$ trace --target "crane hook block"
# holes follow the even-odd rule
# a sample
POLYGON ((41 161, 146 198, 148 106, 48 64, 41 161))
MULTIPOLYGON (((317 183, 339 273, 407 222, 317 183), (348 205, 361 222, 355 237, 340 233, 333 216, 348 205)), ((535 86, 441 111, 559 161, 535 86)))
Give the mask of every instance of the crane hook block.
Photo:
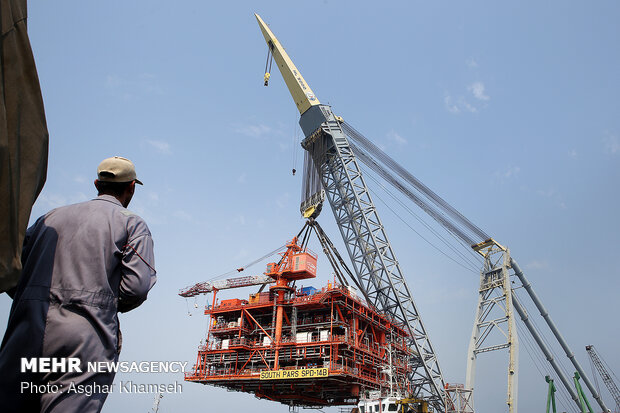
POLYGON ((264 86, 268 86, 269 79, 270 77, 270 73, 268 72, 266 72, 264 76, 264 86))

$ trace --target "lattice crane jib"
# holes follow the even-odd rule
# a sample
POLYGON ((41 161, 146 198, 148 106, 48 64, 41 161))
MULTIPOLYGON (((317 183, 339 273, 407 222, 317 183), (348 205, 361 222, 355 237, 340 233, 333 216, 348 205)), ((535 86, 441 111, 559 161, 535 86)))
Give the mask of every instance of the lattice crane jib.
POLYGON ((603 362, 599 356, 593 345, 586 346, 586 350, 592 361, 592 362, 599 373, 605 385, 611 394, 614 400, 615 404, 615 410, 620 413, 620 390, 617 385, 612 376, 608 371, 603 362))
POLYGON ((306 137, 302 144, 312 158, 339 228, 363 293, 370 304, 389 315, 404 325, 410 336, 410 346, 416 355, 412 360, 413 373, 410 379, 415 390, 414 396, 426 398, 436 410, 443 411, 443 391, 445 384, 437 358, 406 281, 384 229, 354 154, 338 119, 333 113, 329 105, 321 105, 279 42, 261 18, 256 15, 261 30, 301 114, 300 125, 306 137))

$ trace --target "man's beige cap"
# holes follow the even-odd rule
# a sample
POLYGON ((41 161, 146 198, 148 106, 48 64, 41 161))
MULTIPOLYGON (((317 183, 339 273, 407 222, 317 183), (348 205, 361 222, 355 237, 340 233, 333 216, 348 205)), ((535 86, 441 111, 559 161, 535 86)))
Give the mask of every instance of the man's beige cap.
POLYGON ((137 178, 134 164, 129 159, 119 156, 115 156, 103 160, 99 165, 97 170, 98 180, 104 182, 125 182, 136 181, 136 183, 142 185, 143 183, 139 180, 137 178))

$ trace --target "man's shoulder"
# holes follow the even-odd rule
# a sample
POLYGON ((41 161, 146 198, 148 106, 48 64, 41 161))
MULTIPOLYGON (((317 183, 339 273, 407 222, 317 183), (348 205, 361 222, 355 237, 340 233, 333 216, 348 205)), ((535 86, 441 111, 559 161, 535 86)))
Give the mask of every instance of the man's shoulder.
POLYGON ((111 196, 103 195, 92 200, 95 208, 111 209, 115 215, 116 215, 127 224, 128 229, 136 228, 140 229, 145 228, 148 232, 148 228, 144 219, 134 212, 122 206, 119 201, 112 197, 111 196))
POLYGON ((43 218, 46 219, 53 217, 58 219, 62 217, 76 220, 93 218, 102 214, 130 226, 146 226, 146 223, 142 217, 122 206, 120 202, 111 196, 104 195, 90 200, 74 204, 59 207, 48 212, 43 218))
POLYGON ((151 236, 150 231, 146 222, 143 218, 138 215, 127 209, 125 209, 120 213, 126 217, 127 229, 130 234, 130 238, 136 238, 142 236, 151 236))
POLYGON ((93 199, 68 205, 58 207, 48 212, 44 217, 63 215, 71 215, 75 217, 83 212, 88 213, 95 210, 122 210, 124 209, 120 203, 115 203, 102 197, 98 197, 93 199), (108 201, 106 202, 98 202, 100 201, 108 201))
POLYGON ((79 211, 88 208, 88 204, 93 200, 88 200, 90 201, 85 201, 78 203, 61 206, 55 208, 49 211, 41 217, 39 219, 47 220, 51 217, 70 215, 68 216, 74 215, 79 211))

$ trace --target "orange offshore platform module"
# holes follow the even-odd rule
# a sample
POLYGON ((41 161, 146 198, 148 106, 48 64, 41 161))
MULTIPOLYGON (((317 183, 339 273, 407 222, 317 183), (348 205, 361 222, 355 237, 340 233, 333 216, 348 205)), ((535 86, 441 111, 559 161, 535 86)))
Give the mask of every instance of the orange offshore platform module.
POLYGON ((204 311, 211 319, 206 344, 199 347, 197 360, 191 372, 186 373, 185 380, 253 394, 257 397, 280 402, 292 406, 312 407, 355 404, 364 394, 410 394, 407 381, 411 353, 406 344, 407 333, 387 317, 368 306, 352 287, 329 282, 327 286, 318 290, 312 287, 296 288, 295 281, 316 278, 317 255, 298 245, 296 237, 287 244, 278 263, 269 263, 265 274, 271 284, 269 291, 249 295, 249 299, 231 299, 216 301, 217 288, 209 290, 214 292, 213 304, 204 311))

